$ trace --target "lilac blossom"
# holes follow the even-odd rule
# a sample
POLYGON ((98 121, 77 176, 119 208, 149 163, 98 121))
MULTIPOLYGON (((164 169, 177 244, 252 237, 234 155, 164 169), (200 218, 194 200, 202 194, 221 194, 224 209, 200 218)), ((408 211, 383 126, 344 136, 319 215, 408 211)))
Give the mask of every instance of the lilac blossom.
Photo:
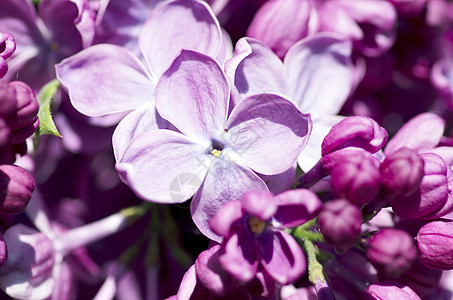
POLYGON ((79 26, 85 18, 81 18, 87 8, 84 4, 85 0, 44 0, 39 2, 39 17, 31 1, 23 0, 6 0, 0 2, 0 30, 11 33, 15 38, 17 49, 9 61, 10 70, 5 78, 7 80, 18 79, 24 81, 34 89, 38 90, 46 83, 55 77, 54 65, 64 58, 74 54, 81 50, 90 43, 85 41, 94 30, 94 26, 79 26))
POLYGON ((90 47, 71 57, 56 66, 57 77, 69 94, 71 102, 76 109, 83 114, 92 117, 111 115, 120 113, 121 117, 126 113, 131 112, 118 126, 113 137, 114 152, 117 161, 121 160, 125 149, 134 136, 147 130, 168 127, 168 123, 161 118, 155 107, 154 91, 159 78, 170 65, 181 49, 190 49, 214 57, 219 53, 222 43, 222 34, 217 20, 210 9, 204 2, 195 0, 185 1, 177 0, 167 2, 152 11, 142 28, 139 38, 140 51, 145 59, 145 65, 133 53, 126 49, 115 45, 101 44, 90 47))
POLYGON ((295 240, 282 229, 286 227, 293 227, 301 225, 315 216, 321 207, 321 203, 315 194, 308 190, 300 189, 285 192, 276 196, 264 191, 250 191, 244 194, 240 200, 231 201, 221 208, 210 222, 213 231, 224 238, 222 246, 219 250, 218 260, 223 270, 230 274, 240 282, 246 283, 255 277, 258 269, 263 268, 265 273, 269 275, 279 284, 287 284, 292 282, 304 273, 306 266, 305 257, 300 247, 295 240))
POLYGON ((259 39, 271 47, 282 59, 290 47, 303 38, 316 32, 331 32, 339 34, 354 42, 355 47, 363 54, 369 56, 376 56, 380 55, 391 47, 395 39, 395 24, 397 15, 394 7, 391 3, 381 0, 374 0, 365 2, 344 0, 327 1, 315 0, 306 1, 302 0, 271 0, 264 4, 255 16, 247 32, 247 36, 259 39))
POLYGON ((299 112, 292 102, 275 94, 259 94, 246 98, 229 112, 229 85, 221 68, 212 58, 194 51, 183 50, 170 67, 162 76, 156 88, 156 106, 159 114, 179 130, 150 130, 136 136, 129 145, 116 167, 123 180, 128 183, 137 194, 148 200, 164 203, 179 203, 187 200, 194 195, 191 205, 192 216, 199 229, 210 238, 218 239, 211 232, 207 223, 221 205, 227 201, 239 198, 242 193, 250 189, 267 190, 265 183, 254 172, 270 175, 281 173, 291 167, 305 144, 311 129, 310 117, 299 112), (183 178, 187 173, 194 181, 190 184, 182 185, 181 197, 172 197, 172 183, 183 178))
POLYGON ((237 104, 247 97, 258 93, 271 92, 283 95, 294 102, 303 113, 310 113, 313 121, 313 132, 304 151, 300 155, 298 159, 299 164, 304 171, 308 171, 320 158, 320 145, 324 137, 333 125, 340 121, 341 117, 335 116, 340 110, 353 88, 353 79, 355 70, 351 62, 351 44, 337 36, 332 34, 321 34, 312 36, 300 41, 291 48, 282 63, 269 47, 257 40, 249 38, 242 38, 236 45, 233 57, 225 63, 225 70, 233 90, 233 101, 237 104))

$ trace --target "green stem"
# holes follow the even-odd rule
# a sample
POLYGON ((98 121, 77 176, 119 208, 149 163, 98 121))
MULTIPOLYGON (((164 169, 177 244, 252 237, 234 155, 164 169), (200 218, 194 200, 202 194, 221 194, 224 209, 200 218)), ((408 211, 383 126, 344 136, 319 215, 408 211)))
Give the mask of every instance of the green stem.
POLYGON ((308 264, 309 280, 314 284, 316 284, 316 279, 318 279, 324 282, 325 278, 323 273, 323 269, 322 265, 318 262, 316 255, 317 251, 318 251, 316 246, 311 241, 305 240, 304 241, 304 247, 306 251, 308 258, 308 264))

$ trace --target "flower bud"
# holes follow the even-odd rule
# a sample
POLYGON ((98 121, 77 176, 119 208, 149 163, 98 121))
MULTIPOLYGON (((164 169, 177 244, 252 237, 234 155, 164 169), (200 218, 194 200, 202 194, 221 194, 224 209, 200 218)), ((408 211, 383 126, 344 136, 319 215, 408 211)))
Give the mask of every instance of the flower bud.
POLYGON ((39 105, 33 90, 29 86, 23 82, 19 81, 9 82, 9 86, 15 90, 17 102, 16 107, 16 111, 12 114, 5 118, 7 120, 8 124, 12 130, 19 129, 31 125, 36 122, 37 118, 37 114, 39 109, 39 105))
POLYGON ((4 120, 5 119, 16 111, 17 102, 16 97, 16 92, 14 88, 7 83, 3 82, 0 82, 0 118, 1 116, 4 120))
POLYGON ((453 269, 453 221, 444 221, 440 220, 436 221, 430 222, 421 227, 417 235, 417 243, 419 251, 419 257, 422 263, 429 268, 441 270, 448 270, 453 269))
POLYGON ((407 196, 413 193, 418 188, 424 173, 424 162, 414 150, 406 148, 401 148, 387 156, 380 167, 380 171, 381 181, 387 192, 395 196, 407 196))
POLYGON ((4 238, 8 248, 8 258, 6 264, 0 268, 0 288, 13 298, 24 299, 44 299, 50 296, 53 290, 54 282, 52 275, 55 259, 55 251, 51 240, 44 234, 21 224, 18 224, 5 231, 4 238))
POLYGON ((33 177, 24 169, 18 166, 5 164, 6 165, 0 165, 0 212, 14 214, 22 212, 28 204, 35 187, 35 183, 33 177))
POLYGON ((406 286, 396 281, 390 280, 376 283, 369 286, 364 293, 362 299, 365 300, 419 300, 421 299, 413 290, 406 286))
POLYGON ((368 202, 376 196, 380 187, 379 160, 374 157, 370 153, 358 148, 351 148, 336 151, 323 158, 325 168, 330 172, 332 189, 336 197, 344 197, 354 204, 360 206, 368 202))
POLYGON ((375 234, 368 242, 367 256, 369 260, 378 271, 380 273, 386 274, 386 277, 396 277, 405 271, 410 268, 417 255, 417 251, 412 237, 406 232, 402 230, 390 228, 386 228, 375 234))
POLYGON ((0 57, 4 59, 9 58, 14 52, 16 48, 16 45, 13 37, 10 33, 0 32, 0 57))
POLYGON ((345 199, 335 199, 324 204, 322 209, 318 216, 319 227, 326 241, 335 247, 337 251, 343 252, 353 245, 360 235, 362 222, 360 209, 345 199))
POLYGON ((417 190, 407 197, 398 196, 391 200, 391 204, 394 211, 400 217, 408 219, 434 219, 442 216, 435 213, 439 210, 447 203, 449 195, 447 168, 449 168, 443 159, 438 155, 434 153, 424 153, 419 155, 423 161, 424 167, 424 175, 417 190))
POLYGON ((337 150, 348 147, 354 147, 361 148, 371 153, 375 153, 383 147, 387 140, 388 135, 386 130, 371 118, 359 116, 352 116, 344 119, 337 124, 333 126, 324 139, 321 147, 322 157, 337 150))

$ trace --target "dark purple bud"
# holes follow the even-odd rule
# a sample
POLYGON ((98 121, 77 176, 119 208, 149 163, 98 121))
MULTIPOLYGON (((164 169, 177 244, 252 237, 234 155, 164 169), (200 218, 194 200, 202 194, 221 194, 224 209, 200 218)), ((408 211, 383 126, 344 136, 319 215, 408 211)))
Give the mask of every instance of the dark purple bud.
POLYGON ((343 252, 353 245, 360 235, 362 222, 361 215, 359 208, 345 199, 336 199, 325 203, 318 217, 319 226, 322 234, 327 242, 335 247, 337 251, 343 252))
POLYGON ((363 300, 422 300, 411 288, 400 283, 396 281, 389 280, 376 283, 369 286, 364 293, 362 297, 363 300))
POLYGON ((445 221, 439 220, 437 221, 430 222, 421 227, 417 235, 417 243, 419 251, 419 257, 422 263, 429 268, 441 270, 448 270, 453 269, 453 221, 445 221))
POLYGON ((434 213, 442 208, 447 202, 449 195, 447 168, 449 168, 445 162, 439 155, 432 153, 424 153, 419 155, 423 162, 424 167, 423 169, 424 175, 417 190, 413 193, 406 197, 398 196, 391 200, 391 204, 394 211, 397 215, 403 218, 410 219, 434 219, 440 217, 440 216, 434 213))
POLYGON ((344 119, 332 127, 330 131, 324 139, 321 147, 322 157, 337 150, 348 147, 356 147, 361 148, 372 153, 375 153, 383 147, 387 140, 388 135, 386 130, 371 118, 360 116, 352 116, 344 119))
POLYGON ((4 59, 9 58, 14 52, 16 48, 16 45, 13 36, 9 33, 0 32, 0 57, 4 59))
POLYGON ((407 196, 413 193, 418 188, 424 173, 424 163, 420 156, 413 149, 403 148, 394 152, 387 156, 381 165, 380 168, 381 181, 387 192, 395 196, 407 196))
POLYGON ((406 232, 402 230, 390 228, 386 228, 375 234, 368 242, 367 256, 369 260, 378 271, 380 273, 386 274, 386 277, 396 277, 405 271, 408 270, 417 256, 417 251, 412 237, 406 232))
POLYGON ((16 96, 16 92, 14 88, 7 83, 3 82, 0 82, 0 117, 4 118, 5 119, 15 112, 16 110, 17 103, 16 96))
POLYGON ((14 214, 22 212, 28 204, 35 187, 35 183, 33 177, 24 169, 15 165, 0 165, 0 212, 14 214))
POLYGON ((323 158, 324 166, 330 173, 332 189, 336 197, 342 197, 346 198, 354 204, 361 206, 368 202, 376 196, 380 188, 379 160, 370 153, 358 148, 350 148, 336 151, 323 158))
POLYGON ((4 118, 7 120, 8 124, 12 130, 19 129, 31 125, 36 122, 37 118, 37 114, 39 109, 39 105, 34 92, 28 85, 23 82, 19 81, 9 82, 9 86, 15 90, 17 102, 16 107, 16 111, 12 114, 4 118))
MULTIPOLYGON (((9 143, 15 145, 15 144, 19 144, 23 142, 34 133, 37 129, 39 125, 39 119, 36 119, 34 123, 28 125, 18 129, 14 130, 10 133, 10 139, 9 143)), ((22 155, 26 154, 25 152, 24 154, 20 154, 22 155)))
POLYGON ((430 294, 432 290, 438 286, 440 279, 442 275, 442 271, 429 268, 422 264, 420 260, 416 259, 409 270, 408 270, 399 277, 398 281, 408 286, 417 293, 420 297, 424 297, 429 294, 430 294))

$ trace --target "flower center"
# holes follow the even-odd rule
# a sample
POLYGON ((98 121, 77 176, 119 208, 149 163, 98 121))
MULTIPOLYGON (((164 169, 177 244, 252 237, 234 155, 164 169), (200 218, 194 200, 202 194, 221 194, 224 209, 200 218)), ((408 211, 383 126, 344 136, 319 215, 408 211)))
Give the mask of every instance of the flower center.
POLYGON ((59 49, 59 45, 58 43, 54 41, 54 42, 51 43, 49 47, 50 47, 50 50, 54 52, 58 50, 59 49))
POLYGON ((215 141, 213 141, 211 147, 211 154, 216 157, 219 158, 224 147, 219 142, 215 141))
POLYGON ((261 234, 264 230, 267 224, 267 222, 261 220, 255 216, 252 216, 248 221, 250 229, 253 233, 257 234, 261 234))

